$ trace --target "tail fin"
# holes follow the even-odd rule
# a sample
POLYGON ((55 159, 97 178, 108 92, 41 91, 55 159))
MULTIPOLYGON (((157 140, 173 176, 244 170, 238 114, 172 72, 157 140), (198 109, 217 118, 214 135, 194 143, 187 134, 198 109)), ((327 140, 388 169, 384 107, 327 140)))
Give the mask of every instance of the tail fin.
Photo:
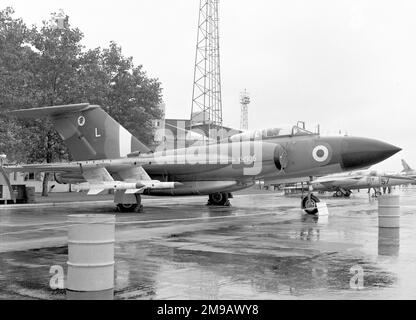
POLYGON ((403 168, 402 172, 406 172, 413 171, 413 170, 407 163, 404 159, 401 160, 403 168))
POLYGON ((55 128, 62 138, 69 149, 74 159, 78 161, 85 160, 113 159, 123 157, 132 152, 148 152, 151 150, 133 136, 110 116, 98 105, 92 105, 86 104, 78 104, 37 108, 14 111, 10 114, 19 118, 32 118, 49 117, 51 118, 55 128))

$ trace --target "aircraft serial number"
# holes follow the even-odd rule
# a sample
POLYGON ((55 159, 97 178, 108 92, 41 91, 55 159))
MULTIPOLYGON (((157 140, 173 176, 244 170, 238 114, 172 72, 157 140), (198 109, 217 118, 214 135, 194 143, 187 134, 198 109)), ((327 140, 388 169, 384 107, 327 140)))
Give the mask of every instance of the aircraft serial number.
POLYGON ((252 163, 256 161, 256 155, 247 155, 249 156, 240 157, 238 158, 240 162, 241 163, 248 164, 252 163))

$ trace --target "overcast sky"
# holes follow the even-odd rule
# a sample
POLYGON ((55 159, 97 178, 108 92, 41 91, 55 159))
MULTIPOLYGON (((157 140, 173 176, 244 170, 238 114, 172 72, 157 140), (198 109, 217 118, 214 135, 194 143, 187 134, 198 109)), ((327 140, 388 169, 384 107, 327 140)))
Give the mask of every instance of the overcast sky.
MULTIPOLYGON (((416 1, 393 1, 275 0, 220 0, 220 34, 224 124, 239 128, 239 93, 246 88, 251 95, 252 102, 249 108, 249 129, 276 126, 281 123, 294 123, 303 119, 311 130, 319 123, 323 134, 336 134, 341 130, 351 135, 377 138, 404 148, 402 152, 376 167, 385 170, 401 170, 400 159, 405 158, 411 166, 416 167, 416 1)), ((135 64, 142 64, 149 76, 158 78, 162 83, 167 117, 189 118, 190 112, 199 0, 122 0, 118 1, 66 0, 0 0, 0 9, 11 5, 16 11, 16 16, 22 17, 27 23, 40 25, 42 20, 48 20, 51 12, 63 9, 70 17, 70 23, 80 28, 85 34, 84 45, 89 48, 108 45, 112 39, 122 46, 125 55, 134 57, 135 64)))

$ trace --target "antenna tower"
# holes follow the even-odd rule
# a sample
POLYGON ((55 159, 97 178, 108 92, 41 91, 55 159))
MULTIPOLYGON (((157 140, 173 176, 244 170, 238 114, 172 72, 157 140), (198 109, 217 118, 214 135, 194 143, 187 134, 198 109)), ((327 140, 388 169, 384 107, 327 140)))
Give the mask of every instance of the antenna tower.
POLYGON ((192 102, 190 128, 197 125, 202 125, 207 134, 212 127, 222 127, 223 120, 222 115, 221 83, 220 70, 219 30, 218 7, 219 0, 200 0, 197 40, 195 60, 192 102))
POLYGON ((240 129, 243 130, 248 130, 248 106, 250 103, 250 97, 246 90, 240 94, 241 115, 240 118, 240 129))

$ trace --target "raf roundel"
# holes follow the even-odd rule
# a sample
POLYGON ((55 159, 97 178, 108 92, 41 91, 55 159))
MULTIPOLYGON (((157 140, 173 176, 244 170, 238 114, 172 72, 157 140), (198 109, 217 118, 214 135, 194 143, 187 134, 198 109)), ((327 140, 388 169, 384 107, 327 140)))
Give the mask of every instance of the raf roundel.
POLYGON ((80 116, 78 119, 78 121, 77 121, 79 126, 84 126, 85 122, 86 121, 84 116, 80 116))
POLYGON ((319 145, 315 147, 312 152, 312 155, 315 161, 319 162, 323 162, 327 160, 329 155, 329 151, 327 147, 322 145, 319 145))

